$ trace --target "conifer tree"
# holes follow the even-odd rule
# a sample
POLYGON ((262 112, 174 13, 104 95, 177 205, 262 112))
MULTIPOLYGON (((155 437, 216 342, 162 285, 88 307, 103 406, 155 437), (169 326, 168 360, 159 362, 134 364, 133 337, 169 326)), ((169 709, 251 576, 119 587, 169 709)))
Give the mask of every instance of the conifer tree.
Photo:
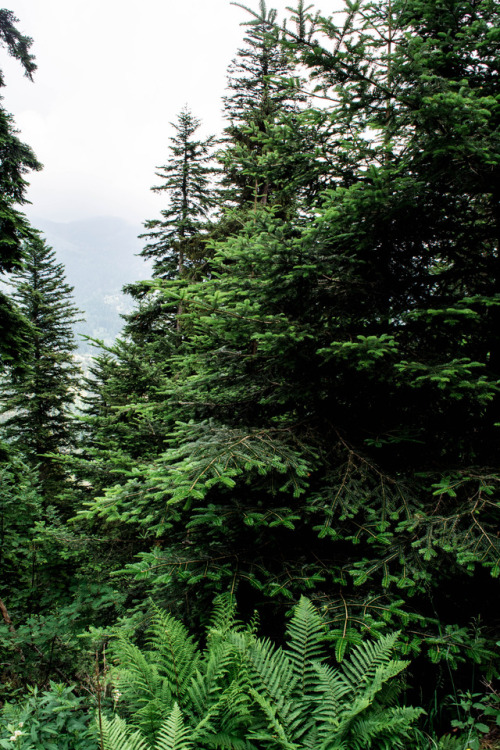
POLYGON ((193 240, 199 235, 215 204, 210 183, 214 170, 211 160, 215 140, 213 136, 200 140, 195 135, 201 123, 185 106, 178 116, 177 122, 172 124, 176 134, 171 137, 170 156, 166 164, 157 168, 156 176, 163 181, 151 189, 155 192, 165 194, 168 199, 168 206, 161 211, 162 218, 146 221, 145 226, 148 231, 141 236, 149 240, 141 254, 145 257, 154 261, 154 276, 164 278, 182 278, 196 261, 196 253, 193 240))
MULTIPOLYGON (((25 195, 27 184, 24 176, 31 170, 40 170, 41 166, 31 149, 17 138, 12 117, 0 106, 0 274, 12 271, 21 264, 21 251, 23 240, 28 236, 30 227, 25 217, 17 207, 27 202, 25 195)), ((20 363, 20 358, 26 347, 26 337, 28 333, 28 325, 13 303, 4 292, 0 290, 0 327, 2 334, 0 341, 0 370, 7 364, 20 363)), ((32 40, 19 32, 15 25, 18 21, 10 10, 0 9, 0 44, 7 48, 8 53, 19 61, 23 68, 27 77, 31 79, 36 67, 33 56, 30 52, 32 40)), ((5 85, 3 74, 0 70, 0 88, 5 85)))
MULTIPOLYGON (((225 201, 228 205, 249 206, 277 201, 277 181, 273 182, 268 178, 266 154, 273 150, 268 142, 273 125, 287 113, 296 111, 298 103, 305 100, 296 85, 290 84, 295 65, 280 43, 281 33, 277 26, 277 10, 267 8, 265 0, 260 0, 258 11, 252 13, 253 19, 244 23, 248 28, 242 47, 228 69, 228 89, 231 93, 224 98, 224 114, 229 123, 225 131, 227 144, 221 155, 224 173, 225 201)), ((246 10, 245 6, 233 3, 246 10)))
POLYGON ((38 234, 33 234, 24 246, 24 268, 13 273, 11 283, 14 288, 13 298, 30 325, 29 349, 26 355, 23 373, 11 373, 2 384, 2 412, 5 416, 2 426, 3 435, 18 448, 32 466, 37 466, 41 485, 46 496, 61 489, 64 472, 59 463, 45 454, 64 454, 75 443, 75 428, 71 413, 79 382, 80 370, 73 356, 76 347, 72 326, 79 318, 79 311, 72 305, 72 288, 66 283, 63 266, 56 262, 55 253, 38 234))
POLYGON ((497 496, 500 478, 493 468, 498 442, 498 235, 495 217, 498 151, 498 5, 489 1, 438 4, 409 0, 375 3, 358 18, 355 2, 346 27, 329 20, 320 23, 329 42, 300 43, 297 50, 335 106, 330 115, 337 133, 345 129, 337 149, 344 176, 325 191, 315 220, 279 216, 261 201, 241 230, 220 242, 212 262, 212 278, 179 292, 190 337, 175 363, 175 377, 164 385, 162 409, 178 420, 164 452, 136 467, 135 474, 114 485, 92 511, 138 524, 160 540, 132 569, 171 586, 187 587, 201 598, 217 586, 254 587, 254 601, 284 601, 310 589, 325 604, 338 627, 340 655, 359 627, 417 624, 420 635, 407 634, 407 648, 428 647, 432 659, 456 665, 468 654, 485 664, 493 657, 485 639, 474 642, 468 631, 471 616, 485 613, 484 572, 500 572, 497 496), (457 589, 468 606, 456 606, 457 589))
MULTIPOLYGON (((245 46, 239 49, 236 57, 228 68, 228 88, 231 93, 223 98, 225 115, 233 127, 241 126, 253 121, 260 127, 268 120, 284 109, 292 107, 294 92, 286 81, 279 79, 290 73, 291 62, 280 43, 280 33, 277 27, 277 12, 273 9, 267 9, 265 0, 260 0, 258 12, 252 14, 255 18, 244 23, 248 30, 244 38, 245 46)), ((233 3, 246 9, 238 3, 233 3)))
MULTIPOLYGON (((171 123, 176 132, 171 138, 170 157, 165 165, 158 167, 156 174, 163 182, 151 189, 155 192, 165 194, 168 199, 168 206, 161 211, 161 219, 148 220, 144 225, 148 231, 140 236, 149 240, 142 252, 143 257, 153 260, 153 278, 165 280, 195 278, 206 266, 207 222, 216 202, 211 184, 214 168, 211 162, 215 140, 213 136, 200 140, 195 137, 201 123, 186 107, 180 112, 177 123, 171 123)), ((171 305, 167 304, 158 289, 152 292, 148 285, 138 283, 127 286, 126 290, 140 301, 140 306, 128 318, 127 332, 139 336, 145 342, 150 331, 171 333, 174 314, 171 305)), ((179 331, 182 308, 178 305, 175 326, 179 331)))

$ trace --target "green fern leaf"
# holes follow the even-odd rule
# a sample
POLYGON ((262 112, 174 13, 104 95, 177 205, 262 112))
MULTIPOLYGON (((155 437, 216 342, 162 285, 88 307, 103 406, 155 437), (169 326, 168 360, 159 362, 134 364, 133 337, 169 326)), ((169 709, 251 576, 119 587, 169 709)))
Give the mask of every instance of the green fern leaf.
POLYGON ((182 701, 187 686, 196 669, 199 657, 196 645, 192 636, 191 637, 183 624, 167 613, 154 606, 154 612, 149 632, 148 643, 159 673, 167 682, 171 694, 178 700, 182 701))
POLYGON ((207 634, 207 639, 212 641, 215 637, 226 633, 237 626, 236 615, 236 601, 234 596, 228 593, 224 593, 217 596, 214 601, 212 614, 207 634))
POLYGON ((297 682, 297 688, 303 694, 314 686, 317 678, 317 674, 312 664, 313 660, 321 660, 324 656, 322 645, 325 634, 325 627, 322 619, 313 605, 306 597, 302 597, 294 609, 293 616, 287 629, 288 645, 286 653, 292 664, 297 682))
POLYGON ((352 687, 338 670, 325 664, 315 663, 313 667, 317 677, 314 692, 311 697, 311 709, 315 703, 314 709, 314 716, 315 722, 319 725, 339 722, 343 705, 346 701, 346 696, 352 694, 352 687))
MULTIPOLYGON (((350 659, 342 664, 342 671, 346 679, 358 690, 360 686, 363 686, 373 681, 379 667, 387 667, 391 660, 392 651, 399 633, 395 633, 382 637, 376 641, 367 641, 360 644, 354 648, 350 655, 350 659)), ((401 661, 399 672, 403 669, 406 663, 401 661)))
POLYGON ((140 705, 147 701, 153 700, 161 689, 161 681, 156 666, 150 663, 143 652, 120 634, 112 644, 111 653, 120 663, 119 676, 119 684, 126 692, 128 697, 133 694, 133 702, 140 705))
POLYGON ((279 714, 279 710, 276 706, 257 691, 251 688, 250 693, 256 702, 260 707, 265 718, 266 729, 252 729, 249 736, 253 739, 271 742, 284 750, 298 750, 297 746, 287 737, 286 728, 280 720, 279 714))
POLYGON ((102 731, 102 742, 103 750, 150 750, 144 738, 137 732, 131 735, 127 731, 126 722, 122 719, 116 717, 111 721, 102 715, 100 724, 102 731))
POLYGON ((190 732, 184 725, 182 713, 176 701, 168 718, 163 724, 158 734, 155 750, 192 750, 193 745, 189 737, 190 732))

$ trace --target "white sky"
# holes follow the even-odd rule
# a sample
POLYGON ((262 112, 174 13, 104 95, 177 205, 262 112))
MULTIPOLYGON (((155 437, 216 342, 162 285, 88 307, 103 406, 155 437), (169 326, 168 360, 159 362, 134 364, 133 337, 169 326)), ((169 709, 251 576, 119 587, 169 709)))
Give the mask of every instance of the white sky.
MULTIPOLYGON (((168 137, 173 133, 169 125, 186 103, 203 122, 200 134, 220 133, 222 125, 220 113, 228 66, 242 42, 244 30, 239 24, 249 18, 243 10, 230 5, 229 0, 104 0, 5 0, 5 6, 19 18, 18 28, 34 40, 33 49, 38 66, 33 83, 23 77, 20 65, 0 49, 0 67, 5 71, 4 107, 13 114, 21 136, 34 150, 45 170, 31 175, 28 195, 33 205, 24 209, 29 216, 63 222, 98 215, 117 215, 135 223, 158 216, 166 197, 153 194, 149 188, 157 182, 153 169, 168 159, 168 137)), ((284 9, 294 0, 268 0, 268 7, 275 7, 283 18, 284 9)), ((336 0, 331 0, 320 8, 326 13, 336 0)), ((258 0, 247 0, 247 6, 257 8, 258 0)))

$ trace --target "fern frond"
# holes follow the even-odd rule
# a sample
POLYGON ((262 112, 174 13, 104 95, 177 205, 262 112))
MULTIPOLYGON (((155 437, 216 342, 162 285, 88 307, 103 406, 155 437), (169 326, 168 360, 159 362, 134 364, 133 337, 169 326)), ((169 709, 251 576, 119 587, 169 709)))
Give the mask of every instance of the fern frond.
POLYGON ((287 628, 288 646, 286 653, 292 664, 297 682, 297 687, 303 694, 314 686, 317 676, 312 661, 324 659, 324 651, 322 647, 325 633, 325 626, 316 609, 306 597, 302 596, 299 602, 294 609, 293 616, 287 628))
POLYGON ((248 646, 248 654, 249 676, 254 688, 271 698, 274 703, 280 703, 291 696, 297 684, 293 666, 290 660, 282 649, 278 648, 268 639, 257 639, 248 646))
POLYGON ((101 719, 102 735, 102 742, 103 750, 150 750, 146 742, 139 732, 129 735, 125 721, 121 718, 117 717, 110 721, 103 715, 101 719))
POLYGON ((287 736, 286 727, 280 719, 278 708, 272 702, 267 699, 257 691, 251 688, 250 693, 261 709, 265 718, 266 728, 261 730, 252 728, 249 735, 253 739, 270 742, 285 750, 298 750, 298 748, 287 736))
POLYGON ((192 719, 198 721, 192 736, 204 743, 210 745, 215 735, 224 735, 226 739, 230 737, 236 742, 245 736, 247 726, 252 722, 251 701, 248 690, 248 678, 243 653, 227 640, 211 644, 209 657, 205 663, 205 672, 198 670, 187 690, 193 710, 192 719))
POLYGON ((228 642, 217 642, 216 645, 212 644, 204 662, 192 677, 190 684, 187 688, 186 694, 194 713, 199 717, 203 716, 209 707, 219 700, 221 694, 232 678, 230 674, 234 672, 235 650, 228 642))
POLYGON ((120 634, 112 644, 111 653, 119 662, 119 676, 120 686, 134 695, 133 701, 140 705, 146 701, 153 700, 161 689, 161 681, 156 666, 149 661, 141 650, 120 634))
POLYGON ((367 715, 357 718, 350 728, 349 737, 349 746, 354 750, 362 750, 373 745, 375 739, 378 747, 397 748, 407 748, 406 741, 409 737, 413 722, 422 714, 424 710, 411 707, 399 707, 391 709, 381 709, 372 711, 367 715))
POLYGON ((158 731, 169 712, 172 704, 171 695, 169 692, 166 700, 163 693, 160 691, 159 695, 154 699, 147 702, 128 720, 129 725, 134 728, 138 729, 147 737, 151 740, 155 738, 158 731))
POLYGON ((218 633, 224 633, 236 626, 236 601, 234 596, 227 592, 216 596, 214 601, 212 614, 209 625, 207 636, 209 638, 218 633))
POLYGON ((259 750, 259 748, 248 740, 237 737, 228 733, 221 732, 210 736, 206 741, 205 744, 208 750, 259 750))
POLYGON ((189 682, 197 667, 199 656, 194 639, 188 632, 182 623, 157 607, 153 604, 153 617, 148 633, 148 642, 160 675, 166 680, 171 694, 178 700, 182 702, 185 691, 189 682))
POLYGON ((175 702, 168 718, 163 724, 158 734, 155 750, 192 750, 193 745, 189 736, 190 732, 184 725, 182 713, 177 702, 175 702))
POLYGON ((339 722, 343 706, 346 702, 346 696, 352 694, 352 687, 338 670, 329 666, 315 662, 313 666, 316 676, 316 683, 313 694, 311 696, 311 704, 310 709, 313 715, 314 720, 317 725, 326 727, 329 724, 339 722))
MULTIPOLYGON (((342 666, 342 671, 345 677, 358 694, 361 687, 369 683, 374 679, 378 669, 381 667, 388 667, 389 662, 391 662, 392 650, 399 633, 393 633, 383 637, 376 641, 366 641, 354 648, 350 655, 349 660, 344 662, 342 666)), ((407 663, 401 662, 401 671, 407 663)))
POLYGON ((286 733, 286 742, 297 743, 310 728, 311 718, 304 697, 298 688, 298 680, 295 674, 293 665, 286 652, 280 648, 276 648, 268 639, 257 639, 248 646, 247 653, 247 658, 249 682, 249 691, 263 711, 269 704, 272 708, 272 714, 265 714, 267 722, 278 721, 286 733), (258 700, 256 694, 260 695, 258 700))

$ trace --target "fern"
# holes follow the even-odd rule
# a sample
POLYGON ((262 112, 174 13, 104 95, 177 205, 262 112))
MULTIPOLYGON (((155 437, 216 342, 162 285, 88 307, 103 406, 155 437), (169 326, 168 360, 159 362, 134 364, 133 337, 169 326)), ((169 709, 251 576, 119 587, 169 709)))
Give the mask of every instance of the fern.
MULTIPOLYGON (((364 750, 372 747, 381 750, 403 746, 403 740, 407 737, 413 723, 423 711, 409 707, 387 707, 384 698, 384 686, 406 667, 406 662, 391 659, 397 633, 385 637, 376 642, 364 642, 354 649, 349 660, 343 663, 341 670, 329 668, 317 663, 318 684, 315 694, 316 707, 314 711, 315 719, 319 726, 320 747, 341 747, 344 741, 349 750, 364 750)), ((392 700, 396 691, 393 689, 387 693, 392 700)))
POLYGON ((267 698, 252 688, 250 692, 255 701, 261 710, 265 720, 263 728, 252 728, 250 735, 252 739, 269 742, 273 745, 277 745, 284 750, 297 750, 297 746, 291 741, 288 735, 288 727, 284 721, 283 710, 283 704, 277 706, 267 698))
POLYGON ((391 659, 397 634, 359 644, 339 668, 326 665, 323 644, 325 630, 321 617, 309 601, 303 597, 295 608, 287 630, 288 644, 286 649, 275 646, 269 639, 256 637, 254 624, 246 627, 237 621, 233 598, 226 595, 217 600, 207 635, 207 650, 201 655, 183 625, 156 607, 147 639, 149 650, 142 652, 122 636, 117 642, 117 651, 128 665, 120 674, 127 687, 126 697, 131 703, 130 729, 119 719, 104 724, 105 750, 264 750, 386 750, 403 747, 421 710, 395 704, 398 688, 393 679, 406 667, 406 662, 391 659))
POLYGON ((151 649, 151 656, 155 661, 159 671, 167 685, 169 691, 177 700, 181 700, 188 684, 196 668, 199 657, 194 641, 182 623, 153 605, 154 612, 149 631, 148 645, 151 649))
POLYGON ((345 696, 352 692, 352 687, 339 672, 338 670, 323 664, 317 663, 313 665, 317 678, 311 699, 314 700, 314 694, 318 693, 316 701, 315 717, 319 726, 326 727, 330 724, 339 724, 342 709, 346 701, 345 696))
POLYGON ((156 666, 150 663, 144 652, 121 635, 120 635, 114 645, 112 652, 113 655, 118 657, 121 663, 128 666, 121 670, 121 680, 133 683, 135 691, 139 694, 140 698, 149 699, 153 698, 156 694, 160 680, 156 666))
POLYGON ((193 750, 193 745, 189 737, 190 732, 184 725, 182 714, 178 704, 174 703, 169 716, 163 723, 158 734, 157 740, 154 746, 149 745, 139 732, 132 734, 128 731, 125 721, 116 716, 111 722, 106 717, 102 717, 102 742, 103 750, 193 750))
POLYGON ((287 629, 288 643, 287 655, 293 666, 295 676, 302 693, 309 691, 315 685, 317 674, 313 665, 313 660, 320 660, 324 658, 324 650, 322 646, 325 634, 325 626, 320 616, 310 601, 306 597, 302 597, 294 610, 294 614, 287 629))
POLYGON ((189 738, 189 730, 185 727, 181 711, 176 701, 168 718, 163 724, 158 734, 155 750, 192 750, 193 746, 189 738))
POLYGON ((407 662, 402 661, 394 662, 390 660, 398 632, 382 637, 376 642, 366 641, 354 648, 348 661, 343 663, 342 671, 346 679, 357 689, 371 685, 378 679, 384 681, 397 674, 407 666, 407 662))
POLYGON ((214 601, 212 615, 210 620, 208 636, 210 638, 216 633, 225 633, 236 626, 236 600, 232 594, 226 593, 217 596, 214 601))
POLYGON ((101 734, 103 750, 151 750, 142 736, 137 732, 132 735, 128 733, 125 721, 116 716, 111 722, 103 715, 101 719, 102 734, 101 734))
POLYGON ((364 750, 375 745, 381 750, 391 750, 395 748, 407 748, 406 740, 409 738, 411 725, 418 717, 422 713, 420 709, 408 707, 401 707, 392 709, 373 709, 368 717, 359 718, 354 724, 349 734, 349 747, 353 750, 364 750))
MULTIPOLYGON (((293 662, 284 650, 276 647, 267 639, 256 639, 248 648, 249 677, 252 686, 250 690, 251 694, 260 707, 264 716, 266 729, 273 734, 278 732, 283 748, 301 738, 309 726, 310 716, 305 707, 300 683, 293 662)), ((262 730, 257 733, 262 738, 262 730)))
POLYGON ((219 729, 227 736, 237 737, 241 735, 242 730, 251 720, 248 693, 241 689, 245 680, 233 648, 227 643, 220 643, 215 651, 211 651, 203 673, 199 671, 193 678, 188 691, 190 702, 190 713, 193 722, 198 722, 195 727, 196 735, 203 736, 210 732, 216 733, 219 729))

